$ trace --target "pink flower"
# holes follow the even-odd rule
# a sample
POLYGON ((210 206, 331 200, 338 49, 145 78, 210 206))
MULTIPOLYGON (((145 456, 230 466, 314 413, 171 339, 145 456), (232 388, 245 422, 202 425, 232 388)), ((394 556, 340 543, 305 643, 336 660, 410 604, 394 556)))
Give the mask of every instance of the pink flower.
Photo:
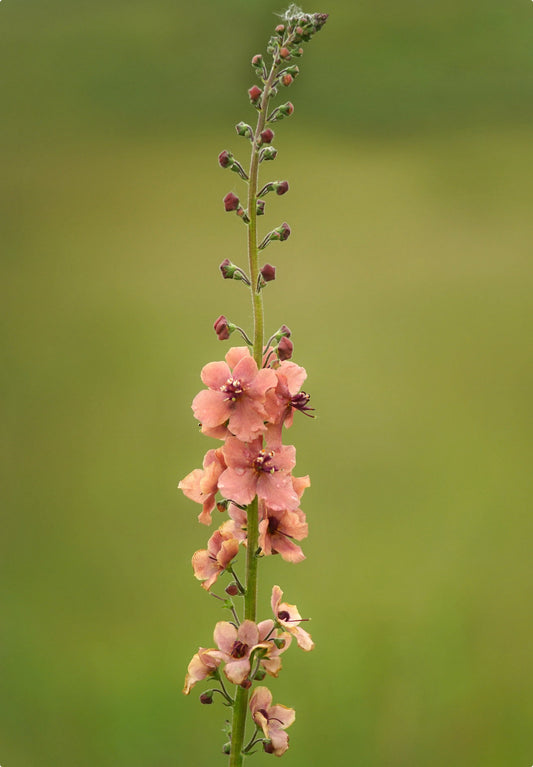
POLYGON ((189 499, 202 504, 203 508, 198 517, 199 521, 203 524, 210 525, 212 520, 211 513, 215 506, 215 498, 218 487, 218 479, 226 467, 223 456, 222 449, 210 449, 204 457, 203 466, 203 470, 195 469, 179 482, 178 486, 189 499))
POLYGON ((309 651, 314 648, 314 644, 308 632, 298 626, 302 619, 298 611, 296 606, 281 602, 283 592, 279 586, 275 585, 272 590, 271 604, 273 612, 283 629, 290 633, 295 637, 298 644, 304 651, 309 651))
POLYGON ((220 477, 218 483, 219 489, 224 498, 232 500, 241 505, 248 506, 257 494, 272 510, 295 510, 299 504, 299 497, 294 488, 290 472, 295 464, 295 448, 291 446, 280 446, 273 450, 263 447, 261 437, 249 443, 244 443, 233 437, 229 437, 222 449, 227 467, 220 477))
POLYGON ((267 392, 266 406, 269 414, 269 423, 267 427, 267 440, 271 446, 281 444, 282 425, 289 427, 293 424, 294 411, 298 410, 307 415, 312 408, 308 408, 309 395, 299 390, 307 376, 305 369, 290 361, 283 361, 275 371, 277 375, 277 387, 267 392))
POLYGON ((209 388, 200 392, 193 400, 192 408, 195 416, 202 424, 202 431, 210 436, 224 438, 228 430, 240 440, 246 441, 252 440, 265 432, 264 420, 268 417, 264 405, 267 391, 277 385, 276 373, 270 369, 258 370, 257 365, 247 349, 230 349, 226 357, 226 361, 208 363, 202 370, 201 379, 209 388))
POLYGON ((211 649, 199 648, 199 652, 194 655, 189 664, 184 686, 183 693, 188 695, 195 684, 213 674, 222 661, 215 655, 216 651, 211 649))
POLYGON ((295 720, 295 710, 279 704, 272 705, 272 694, 266 687, 258 686, 251 697, 249 705, 255 724, 262 729, 265 736, 270 742, 263 747, 266 752, 281 756, 288 748, 288 736, 285 731, 295 720))
POLYGON ((275 644, 264 641, 271 632, 274 626, 273 620, 263 621, 257 624, 249 620, 244 620, 237 629, 231 622, 221 621, 216 624, 214 632, 214 639, 220 651, 216 656, 226 663, 224 671, 229 681, 235 684, 242 684, 249 676, 251 669, 250 657, 255 648, 264 648, 268 651, 275 644))
POLYGON ((296 563, 303 561, 305 557, 301 548, 293 540, 303 540, 308 534, 308 527, 305 515, 300 509, 293 511, 276 511, 269 509, 265 509, 263 518, 259 525, 259 545, 264 555, 279 553, 285 561, 296 563))
POLYGON ((219 575, 224 572, 234 557, 237 555, 239 547, 239 541, 232 537, 230 533, 219 528, 210 538, 207 545, 207 550, 200 550, 193 553, 192 562, 195 577, 202 581, 202 587, 208 591, 215 582, 219 575))

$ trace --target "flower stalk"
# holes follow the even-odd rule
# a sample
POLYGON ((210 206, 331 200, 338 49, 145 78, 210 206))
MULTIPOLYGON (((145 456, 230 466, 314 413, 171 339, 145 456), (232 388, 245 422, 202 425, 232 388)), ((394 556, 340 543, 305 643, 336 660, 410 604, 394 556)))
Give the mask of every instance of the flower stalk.
POLYGON ((288 181, 268 181, 258 193, 261 160, 275 160, 278 151, 271 144, 275 133, 266 125, 289 117, 295 109, 290 101, 271 108, 279 87, 290 87, 300 68, 286 64, 303 53, 302 45, 321 29, 328 16, 324 14, 307 14, 292 4, 270 38, 266 52, 272 57, 269 70, 262 55, 253 56, 252 65, 263 86, 253 85, 248 91, 249 102, 257 111, 256 128, 241 121, 236 127, 237 134, 251 141, 251 153, 248 171, 228 149, 218 155, 219 166, 234 171, 247 186, 247 210, 243 209, 238 196, 230 191, 223 199, 225 211, 234 211, 247 227, 248 273, 226 258, 219 267, 223 277, 243 282, 250 289, 254 332, 250 334, 220 314, 213 326, 220 341, 239 331, 248 346, 230 348, 223 362, 210 362, 202 370, 202 381, 208 387, 195 396, 191 407, 204 435, 223 441, 223 446, 207 451, 202 469, 195 469, 178 484, 187 497, 203 506, 198 522, 210 526, 214 509, 228 516, 208 540, 207 548, 195 552, 192 559, 194 575, 208 592, 226 572, 235 579, 224 589, 229 598, 212 594, 232 613, 233 621, 217 621, 213 635, 216 648, 200 647, 189 663, 183 692, 188 695, 194 685, 206 679, 217 681, 221 687, 207 690, 200 697, 202 704, 212 704, 215 691, 223 698, 224 705, 233 708, 233 719, 226 729, 229 739, 222 749, 229 757, 229 767, 240 767, 255 745, 262 745, 264 752, 281 756, 288 748, 287 728, 294 722, 294 710, 273 702, 270 689, 257 685, 267 674, 276 678, 282 666, 282 657, 293 641, 306 652, 314 648, 310 635, 299 626, 302 619, 295 605, 282 602, 283 591, 277 585, 272 588, 271 607, 273 617, 257 622, 258 565, 262 557, 278 553, 284 561, 296 563, 305 558, 298 542, 308 535, 305 514, 299 507, 303 491, 310 485, 308 476, 294 477, 295 447, 283 444, 283 430, 291 426, 295 410, 307 415, 309 396, 300 389, 307 375, 304 369, 290 360, 294 349, 290 330, 283 324, 264 345, 265 327, 262 289, 277 276, 273 264, 259 265, 259 254, 271 241, 286 241, 292 231, 286 222, 270 231, 258 244, 257 217, 265 213, 265 201, 258 198, 272 191, 281 196, 289 190, 288 181), (244 579, 238 576, 234 565, 242 546, 246 549, 244 579), (244 746, 248 715, 255 730, 244 746), (233 696, 225 687, 222 674, 236 687, 233 696), (242 597, 242 618, 233 598, 242 597))

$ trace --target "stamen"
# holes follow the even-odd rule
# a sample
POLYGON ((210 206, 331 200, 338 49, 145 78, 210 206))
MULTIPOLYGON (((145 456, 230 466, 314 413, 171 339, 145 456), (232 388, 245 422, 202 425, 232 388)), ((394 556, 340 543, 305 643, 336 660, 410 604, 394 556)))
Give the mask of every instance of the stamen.
POLYGON ((244 388, 240 380, 230 377, 225 384, 220 387, 220 391, 226 394, 225 400, 235 402, 239 396, 244 393, 244 388))

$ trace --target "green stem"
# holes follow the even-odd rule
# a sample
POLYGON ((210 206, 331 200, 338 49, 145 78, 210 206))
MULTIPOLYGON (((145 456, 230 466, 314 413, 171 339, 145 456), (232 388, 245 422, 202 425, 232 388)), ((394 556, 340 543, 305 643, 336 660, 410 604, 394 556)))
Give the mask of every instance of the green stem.
MULTIPOLYGON (((267 115, 270 90, 275 79, 279 62, 275 59, 263 90, 256 128, 252 142, 248 188, 248 214, 250 221, 248 225, 248 256, 254 328, 253 343, 253 356, 258 368, 262 369, 263 357, 264 323, 263 300, 262 291, 257 290, 259 272, 257 234, 257 199, 259 160, 259 137, 264 129, 267 115)), ((247 508, 247 539, 246 582, 244 618, 256 622, 257 587, 257 567, 258 559, 256 555, 258 544, 258 501, 257 496, 247 508)), ((242 767, 244 757, 243 750, 249 691, 238 685, 235 697, 229 767, 242 767)))

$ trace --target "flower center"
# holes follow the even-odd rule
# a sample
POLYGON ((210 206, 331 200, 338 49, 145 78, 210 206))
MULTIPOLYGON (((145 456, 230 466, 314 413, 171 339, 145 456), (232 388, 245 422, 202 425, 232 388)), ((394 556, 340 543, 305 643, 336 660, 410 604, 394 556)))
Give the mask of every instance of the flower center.
POLYGON ((230 377, 219 389, 226 395, 225 399, 230 401, 235 402, 240 395, 244 392, 244 388, 240 380, 230 377))
POLYGON ((314 408, 307 407, 310 399, 310 395, 303 391, 302 391, 292 397, 290 403, 293 408, 300 411, 306 415, 309 415, 308 411, 314 410, 314 408))
POLYGON ((236 639, 232 647, 231 653, 231 657, 236 658, 241 658, 245 656, 247 652, 248 645, 236 639))
POLYGON ((269 517, 268 522, 268 533, 272 535, 272 534, 276 533, 277 530, 280 523, 280 520, 275 517, 269 517))
POLYGON ((288 611, 283 610, 279 612, 277 617, 282 621, 287 621, 290 619, 290 615, 288 611))
POLYGON ((263 709, 258 709, 258 713, 261 713, 264 717, 264 718, 268 720, 269 719, 268 714, 266 709, 262 708, 263 709))
POLYGON ((274 456, 274 451, 270 451, 262 449, 254 460, 252 465, 253 469, 257 472, 273 473, 278 470, 276 466, 271 463, 274 456))

